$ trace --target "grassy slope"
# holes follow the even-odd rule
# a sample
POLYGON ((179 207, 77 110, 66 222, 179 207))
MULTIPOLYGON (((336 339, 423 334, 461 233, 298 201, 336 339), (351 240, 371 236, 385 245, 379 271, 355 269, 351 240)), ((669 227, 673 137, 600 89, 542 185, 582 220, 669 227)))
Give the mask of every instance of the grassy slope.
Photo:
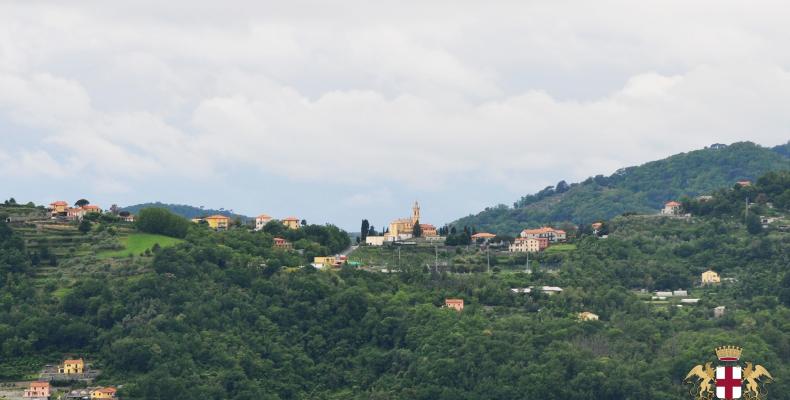
POLYGON ((125 249, 100 252, 96 255, 99 258, 128 257, 130 255, 138 255, 147 249, 151 249, 157 242, 163 248, 175 245, 183 240, 166 236, 154 234, 142 233, 133 233, 120 240, 125 249))

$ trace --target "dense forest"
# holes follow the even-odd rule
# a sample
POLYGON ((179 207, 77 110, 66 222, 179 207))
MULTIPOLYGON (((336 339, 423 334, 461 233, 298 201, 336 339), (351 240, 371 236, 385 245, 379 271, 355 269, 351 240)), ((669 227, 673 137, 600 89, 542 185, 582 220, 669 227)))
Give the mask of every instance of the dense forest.
MULTIPOLYGON (((130 399, 506 399, 685 399, 690 396, 681 381, 692 365, 711 360, 713 347, 729 343, 744 346, 743 358, 764 364, 777 380, 770 387, 771 399, 790 399, 790 237, 776 228, 749 231, 739 207, 742 193, 733 188, 719 194, 733 207, 686 219, 631 215, 607 220, 608 237, 602 239, 580 228, 573 251, 540 254, 533 261, 532 273, 498 268, 491 273, 453 273, 418 265, 402 265, 399 273, 370 272, 347 267, 329 272, 303 266, 308 255, 271 248, 272 236, 282 235, 332 250, 345 246, 334 227, 288 230, 272 225, 260 233, 242 227, 219 233, 191 224, 181 244, 158 250, 149 258, 102 264, 62 287, 37 285, 37 269, 23 240, 4 222, 0 222, 0 326, 0 375, 9 379, 66 355, 81 355, 94 361, 103 371, 99 382, 124 385, 118 395, 130 399), (683 307, 650 301, 649 290, 686 289, 701 302, 683 307), (698 288, 700 272, 712 267, 726 279, 721 286, 698 288), (514 293, 509 289, 542 285, 560 286, 565 290, 555 295, 514 293), (440 307, 447 297, 463 298, 467 304, 462 312, 440 307), (576 313, 587 310, 600 315, 600 321, 578 322, 576 313), (712 308, 725 305, 726 316, 714 319, 712 308)), ((787 174, 770 174, 757 180, 753 194, 763 196, 766 210, 787 214, 777 206, 789 189, 787 174)), ((478 248, 462 246, 452 250, 460 254, 479 252, 478 248)))
POLYGON ((476 226, 479 230, 513 235, 526 227, 533 227, 548 223, 572 222, 578 224, 608 219, 626 212, 655 213, 665 201, 708 193, 717 189, 731 187, 737 180, 744 179, 753 180, 769 171, 790 170, 789 144, 766 149, 749 141, 730 145, 716 144, 705 149, 683 153, 639 166, 622 168, 610 176, 597 175, 579 183, 568 184, 564 181, 518 200, 511 206, 501 205, 489 208, 475 215, 470 215, 453 222, 458 226, 476 226))

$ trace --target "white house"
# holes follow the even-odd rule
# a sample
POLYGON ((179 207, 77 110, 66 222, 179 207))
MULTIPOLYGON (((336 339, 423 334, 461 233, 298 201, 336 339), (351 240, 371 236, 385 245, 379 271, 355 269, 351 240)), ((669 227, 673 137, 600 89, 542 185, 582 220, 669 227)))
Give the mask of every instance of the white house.
POLYGON ((258 231, 262 230, 265 225, 273 219, 271 216, 265 214, 261 214, 255 218, 255 231, 258 231))
POLYGON ((384 244, 385 240, 385 236, 367 236, 365 240, 365 244, 371 246, 381 246, 384 244))

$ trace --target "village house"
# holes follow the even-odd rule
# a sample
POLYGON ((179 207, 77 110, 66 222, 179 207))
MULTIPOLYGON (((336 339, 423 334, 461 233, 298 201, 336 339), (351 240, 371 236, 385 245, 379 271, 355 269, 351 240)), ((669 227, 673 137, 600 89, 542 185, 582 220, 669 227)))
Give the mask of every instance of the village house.
POLYGON ((68 203, 65 201, 60 200, 62 201, 54 201, 54 202, 50 204, 51 215, 54 217, 55 216, 61 215, 65 213, 68 207, 68 203))
POLYGON ((300 226, 300 221, 297 217, 291 216, 285 218, 281 221, 285 227, 289 228, 290 229, 298 229, 300 226))
POLYGON ((596 314, 586 311, 579 313, 577 317, 581 321, 598 321, 600 317, 596 314))
POLYGON ((64 360, 63 364, 58 368, 58 374, 83 374, 85 370, 85 365, 83 359, 70 359, 64 360))
POLYGON ((726 307, 724 306, 718 306, 713 309, 714 318, 720 318, 724 316, 726 311, 726 307))
POLYGON ((27 399, 40 399, 44 400, 48 399, 51 395, 51 390, 50 383, 46 381, 36 381, 30 383, 28 388, 24 392, 23 397, 27 399))
POLYGON ((272 240, 274 240, 274 246, 275 248, 286 249, 292 249, 293 247, 292 243, 288 242, 285 238, 276 237, 272 240))
POLYGON ((123 222, 127 222, 131 223, 135 221, 135 217, 134 215, 130 213, 130 214, 122 216, 120 216, 121 220, 125 221, 123 222))
POLYGON ((661 211, 662 216, 663 215, 680 215, 681 213, 682 204, 676 201, 670 201, 666 203, 665 203, 664 207, 661 211))
POLYGON ((431 224, 420 224, 421 234, 421 236, 426 237, 433 237, 438 236, 437 230, 435 226, 431 224))
POLYGON ((551 227, 545 226, 540 228, 534 229, 525 229, 521 232, 520 237, 523 238, 537 238, 535 239, 543 238, 548 239, 549 242, 553 243, 560 242, 564 242, 566 239, 566 232, 563 230, 555 229, 551 227))
POLYGON ((385 236, 367 236, 365 240, 365 244, 371 246, 381 246, 384 244, 385 240, 385 236))
POLYGON ((263 229, 265 225, 273 219, 272 217, 266 214, 261 214, 255 218, 255 226, 254 230, 259 231, 263 229))
POLYGON ((752 182, 749 180, 739 180, 735 183, 739 186, 742 187, 747 187, 752 185, 752 182))
POLYGON ((508 250, 511 252, 523 252, 536 253, 542 251, 548 247, 549 243, 549 239, 545 237, 537 238, 527 238, 521 237, 515 239, 513 243, 509 246, 508 250))
POLYGON ((212 216, 206 217, 204 219, 210 228, 216 230, 227 230, 230 225, 230 218, 226 216, 217 214, 212 216))
POLYGON ((601 222, 596 222, 591 224, 591 227, 594 235, 598 235, 599 232, 603 226, 603 223, 601 222))
POLYGON ((464 300, 462 299, 458 299, 449 298, 445 299, 445 307, 454 309, 457 311, 462 311, 464 308, 464 300))
POLYGON ((703 286, 708 285, 720 284, 721 280, 719 274, 714 271, 710 269, 701 274, 701 283, 703 286))
POLYGON ((102 388, 98 388, 90 392, 90 399, 111 399, 116 397, 117 390, 113 387, 104 387, 102 388))

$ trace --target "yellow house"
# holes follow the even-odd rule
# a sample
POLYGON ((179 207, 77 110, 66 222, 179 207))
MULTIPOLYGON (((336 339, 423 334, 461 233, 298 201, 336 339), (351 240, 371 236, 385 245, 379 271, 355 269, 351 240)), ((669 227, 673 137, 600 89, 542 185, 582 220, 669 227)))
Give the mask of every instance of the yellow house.
POLYGON ((701 276, 701 282, 703 286, 705 285, 716 284, 720 283, 720 278, 718 274, 714 271, 709 269, 709 270, 702 273, 701 276))
POLYGON ((300 220, 296 217, 290 216, 292 217, 287 217, 282 220, 283 225, 290 229, 298 229, 300 225, 300 220))
POLYGON ((68 203, 65 201, 56 201, 50 204, 52 211, 53 214, 65 213, 68 207, 68 203))
POLYGON ((116 397, 117 390, 112 387, 106 387, 100 388, 94 390, 90 392, 90 399, 111 399, 116 397))
POLYGON ((230 218, 226 216, 222 215, 215 215, 204 218, 210 228, 217 230, 224 230, 228 229, 230 222, 230 218))
POLYGON ((595 321, 599 320, 599 316, 596 314, 586 311, 578 314, 578 319, 581 321, 595 321))
POLYGON ((84 363, 83 359, 68 359, 63 361, 63 365, 58 368, 58 373, 63 374, 84 374, 84 363))
POLYGON ((336 258, 333 256, 327 256, 323 257, 314 257, 314 264, 318 265, 318 264, 326 266, 333 266, 336 262, 336 258))

